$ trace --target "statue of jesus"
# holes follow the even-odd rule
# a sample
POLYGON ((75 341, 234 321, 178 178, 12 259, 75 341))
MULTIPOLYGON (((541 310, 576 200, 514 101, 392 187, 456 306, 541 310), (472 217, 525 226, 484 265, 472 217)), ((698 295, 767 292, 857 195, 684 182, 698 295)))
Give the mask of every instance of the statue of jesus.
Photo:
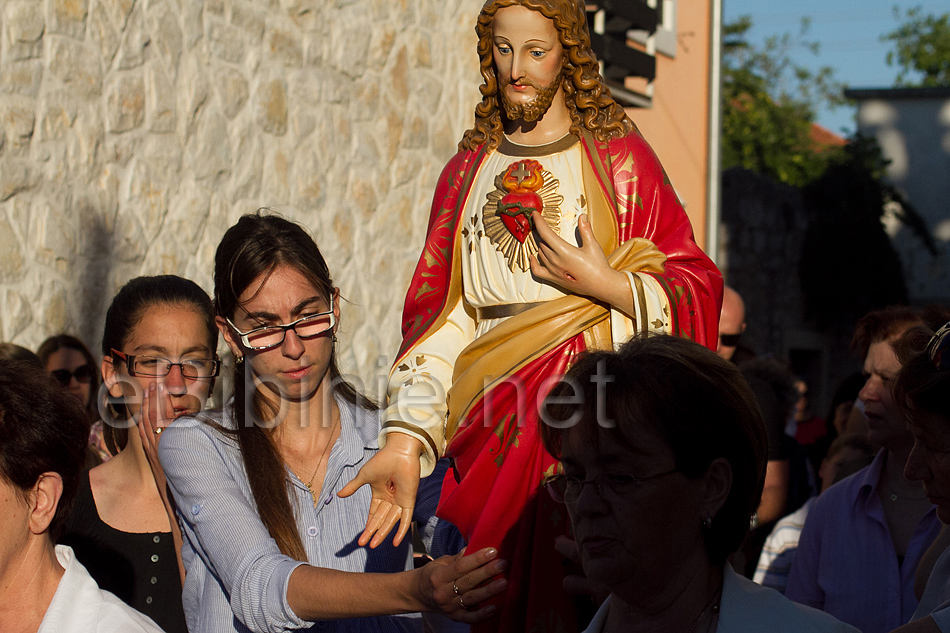
POLYGON ((438 514, 458 526, 474 551, 490 544, 509 562, 507 593, 497 602, 498 614, 485 631, 572 631, 574 603, 562 590, 563 558, 554 551, 554 538, 568 531, 568 514, 540 489, 545 478, 557 472, 559 464, 542 448, 537 429, 546 420, 539 404, 578 354, 589 348, 610 348, 645 330, 690 338, 715 349, 722 290, 721 274, 695 243, 688 219, 658 159, 603 82, 590 43, 584 3, 577 0, 487 0, 475 25, 483 84, 473 126, 438 179, 425 244, 405 301, 402 345, 391 372, 388 404, 379 443, 384 447, 351 484, 351 490, 371 482, 376 502, 360 543, 378 544, 399 520, 398 540, 407 530, 419 475, 428 475, 442 454, 452 458, 455 466, 445 481, 438 514))

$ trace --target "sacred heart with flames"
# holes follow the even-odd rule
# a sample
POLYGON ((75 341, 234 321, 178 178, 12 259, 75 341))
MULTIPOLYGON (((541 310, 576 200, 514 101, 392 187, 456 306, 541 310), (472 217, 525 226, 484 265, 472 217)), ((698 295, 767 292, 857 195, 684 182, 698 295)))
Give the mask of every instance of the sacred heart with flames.
POLYGON ((564 198, 557 193, 558 182, 537 160, 518 160, 495 178, 496 189, 489 193, 483 211, 483 221, 485 232, 500 253, 506 257, 509 268, 514 272, 516 267, 525 273, 529 268, 529 259, 539 251, 532 232, 533 226, 532 213, 538 211, 555 232, 559 231, 560 205, 564 198))

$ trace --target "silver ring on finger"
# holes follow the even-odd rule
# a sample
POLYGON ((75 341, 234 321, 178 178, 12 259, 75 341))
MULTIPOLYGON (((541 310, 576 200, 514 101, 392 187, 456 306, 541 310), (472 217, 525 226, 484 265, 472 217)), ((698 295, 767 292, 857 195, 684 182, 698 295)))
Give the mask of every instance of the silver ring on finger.
POLYGON ((467 611, 471 610, 472 607, 469 606, 465 604, 461 595, 459 595, 459 601, 460 605, 463 609, 467 611))
POLYGON ((453 582, 453 591, 455 595, 461 595, 462 593, 455 582, 453 582))

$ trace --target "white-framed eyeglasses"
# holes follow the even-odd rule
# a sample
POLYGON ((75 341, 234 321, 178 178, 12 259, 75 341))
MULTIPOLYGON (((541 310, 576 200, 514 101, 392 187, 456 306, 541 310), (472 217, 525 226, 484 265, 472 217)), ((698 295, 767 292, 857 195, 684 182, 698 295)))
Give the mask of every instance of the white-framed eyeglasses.
POLYGON ((269 349, 281 345, 288 330, 293 330, 300 339, 307 339, 315 337, 333 328, 337 322, 334 312, 334 299, 332 295, 329 300, 329 311, 308 315, 288 324, 268 325, 243 332, 229 318, 225 319, 237 335, 238 334, 243 345, 249 349, 260 350, 269 349))

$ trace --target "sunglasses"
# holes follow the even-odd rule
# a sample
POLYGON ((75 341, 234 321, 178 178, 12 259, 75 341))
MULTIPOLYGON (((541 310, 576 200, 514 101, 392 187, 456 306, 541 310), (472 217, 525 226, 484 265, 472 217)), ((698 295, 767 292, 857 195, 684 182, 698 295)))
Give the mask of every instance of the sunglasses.
POLYGON ((50 372, 54 378, 64 386, 68 385, 74 376, 78 383, 87 384, 91 383, 94 380, 96 369, 91 365, 83 365, 72 371, 64 369, 53 370, 50 372))
POLYGON ((724 347, 733 347, 737 346, 740 340, 741 333, 736 334, 720 334, 719 339, 721 343, 724 347))
POLYGON ((930 359, 938 370, 943 370, 950 369, 950 353, 946 353, 950 345, 950 321, 936 332, 927 345, 926 351, 930 359))

